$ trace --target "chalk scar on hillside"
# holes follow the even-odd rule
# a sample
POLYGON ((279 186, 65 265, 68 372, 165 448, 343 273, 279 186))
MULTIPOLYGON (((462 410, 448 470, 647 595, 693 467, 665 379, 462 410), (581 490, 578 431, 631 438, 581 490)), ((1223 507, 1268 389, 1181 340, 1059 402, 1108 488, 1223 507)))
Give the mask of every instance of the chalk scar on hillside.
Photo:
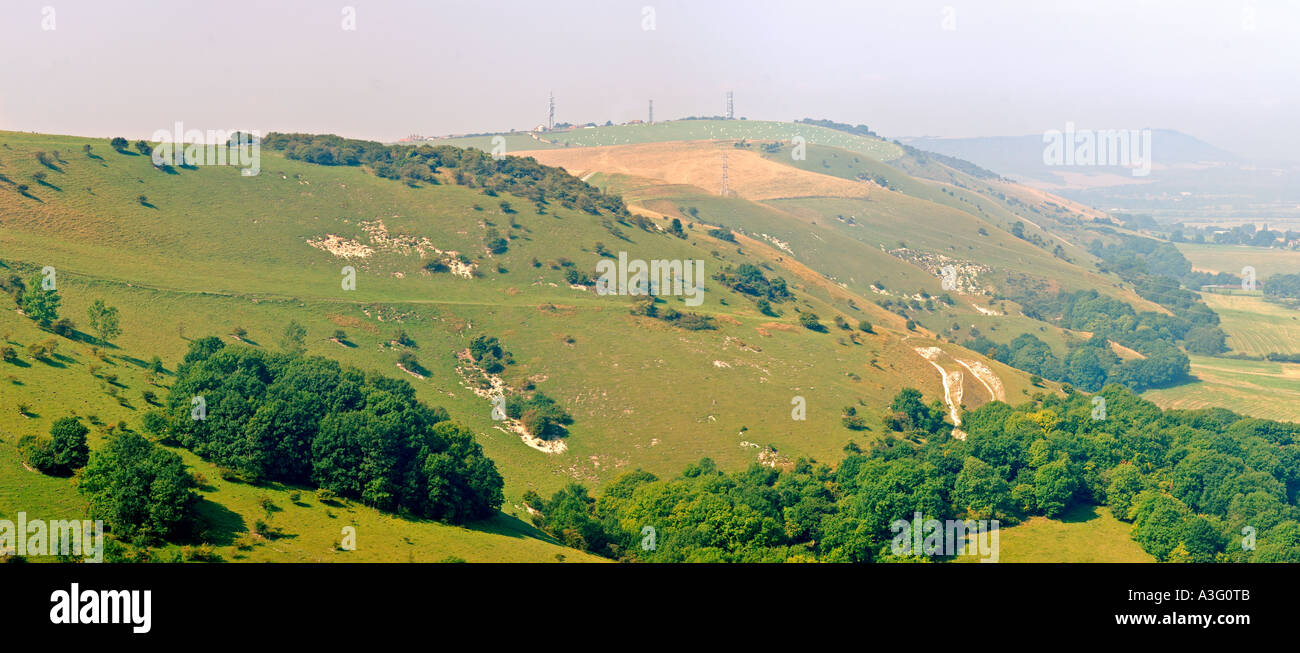
MULTIPOLYGON (((498 430, 518 435, 524 444, 541 452, 552 454, 566 453, 568 446, 562 439, 546 440, 529 433, 527 429, 520 420, 505 416, 501 421, 504 425, 493 426, 498 430)), ((477 396, 491 401, 493 397, 505 397, 507 388, 503 379, 498 375, 489 373, 477 367, 472 368, 482 374, 489 381, 489 388, 485 389, 474 385, 466 378, 463 366, 457 366, 457 372, 461 374, 463 381, 462 386, 467 388, 477 396)), ((467 349, 457 353, 457 358, 466 361, 473 361, 467 349)))
POLYGON ((464 278, 472 278, 477 264, 463 262, 460 258, 460 253, 453 250, 444 250, 435 246, 428 237, 418 237, 407 235, 391 236, 382 220, 360 221, 359 226, 366 232, 369 245, 355 239, 344 238, 335 234, 326 234, 324 238, 307 239, 308 246, 325 251, 338 258, 349 259, 366 259, 371 257, 377 252, 386 252, 409 256, 417 253, 421 259, 430 258, 443 264, 453 275, 464 278))
POLYGON ((960 371, 947 372, 936 360, 946 352, 937 347, 918 347, 914 350, 929 362, 939 371, 944 392, 944 399, 955 427, 952 431, 953 437, 964 440, 967 435, 958 428, 961 424, 960 408, 963 392, 962 383, 963 377, 960 371))

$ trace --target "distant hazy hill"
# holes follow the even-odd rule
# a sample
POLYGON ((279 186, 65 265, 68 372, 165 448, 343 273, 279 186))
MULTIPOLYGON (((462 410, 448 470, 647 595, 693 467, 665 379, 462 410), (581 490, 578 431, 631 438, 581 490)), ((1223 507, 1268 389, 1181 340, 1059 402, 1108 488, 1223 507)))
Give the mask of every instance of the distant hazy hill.
MULTIPOLYGON (((966 159, 1003 175, 1026 181, 1070 186, 1061 174, 1067 172, 1079 172, 1085 174, 1115 174, 1131 176, 1127 169, 1116 166, 1101 166, 1090 168, 1075 166, 1052 166, 1044 163, 1045 142, 1042 133, 1029 135, 964 138, 904 138, 900 141, 921 149, 966 159)), ((1191 136, 1172 130, 1157 129, 1151 131, 1152 150, 1155 164, 1162 167, 1195 164, 1239 162, 1239 157, 1191 136)))
POLYGON ((1151 174, 1135 177, 1130 169, 1117 166, 1049 165, 1044 162, 1045 140, 1043 134, 969 138, 904 138, 899 141, 918 148, 965 159, 1010 178, 1101 208, 1151 212, 1170 220, 1193 218, 1222 219, 1271 219, 1297 217, 1296 203, 1300 200, 1300 172, 1294 164, 1253 162, 1192 136, 1174 130, 1158 129, 1151 130, 1151 174))

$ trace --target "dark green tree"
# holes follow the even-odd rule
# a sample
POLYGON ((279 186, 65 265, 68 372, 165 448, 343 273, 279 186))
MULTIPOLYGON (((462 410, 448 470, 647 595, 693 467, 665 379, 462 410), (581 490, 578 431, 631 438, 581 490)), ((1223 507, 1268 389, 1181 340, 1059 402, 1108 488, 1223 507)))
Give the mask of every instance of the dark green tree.
POLYGON ((103 520, 111 531, 120 537, 152 543, 186 533, 192 527, 197 496, 193 491, 194 482, 178 455, 154 445, 138 435, 130 432, 121 432, 111 437, 103 448, 92 453, 78 486, 79 491, 88 498, 90 518, 103 520))
POLYGON ((107 306, 102 299, 95 299, 87 310, 90 324, 100 342, 106 344, 121 335, 118 313, 118 308, 107 306))
POLYGON ((50 429, 51 441, 51 449, 54 463, 60 468, 69 472, 83 467, 88 463, 89 449, 86 436, 89 431, 87 427, 75 418, 65 417, 54 421, 50 429))
POLYGON ((23 313, 43 327, 50 327, 58 318, 58 310, 61 300, 56 289, 43 289, 42 284, 42 276, 34 275, 26 282, 22 297, 21 306, 23 313))

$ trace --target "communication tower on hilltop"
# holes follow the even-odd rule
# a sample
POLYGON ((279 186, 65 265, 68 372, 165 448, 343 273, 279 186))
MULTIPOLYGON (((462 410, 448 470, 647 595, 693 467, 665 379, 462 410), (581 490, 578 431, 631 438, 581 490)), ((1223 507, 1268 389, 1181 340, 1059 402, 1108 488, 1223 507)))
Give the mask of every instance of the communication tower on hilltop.
POLYGON ((727 91, 725 98, 725 114, 727 120, 734 120, 734 114, 733 91, 727 91))
POLYGON ((728 183, 727 158, 725 150, 722 154, 722 171, 721 192, 721 196, 725 197, 729 195, 728 183))
POLYGON ((549 92, 549 110, 547 126, 548 130, 553 130, 555 122, 555 102, 553 92, 549 92))

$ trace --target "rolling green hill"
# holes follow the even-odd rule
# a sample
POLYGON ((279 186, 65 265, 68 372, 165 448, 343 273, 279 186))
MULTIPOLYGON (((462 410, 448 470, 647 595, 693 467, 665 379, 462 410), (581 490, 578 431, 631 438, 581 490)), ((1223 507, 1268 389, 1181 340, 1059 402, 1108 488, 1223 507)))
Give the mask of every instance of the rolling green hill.
MULTIPOLYGON (((786 470, 798 458, 837 462, 846 444, 891 441, 889 402, 901 389, 914 386, 952 418, 998 398, 1013 403, 1061 388, 959 345, 980 334, 1001 342, 1032 334, 1061 357, 1090 336, 1026 314, 1021 290, 1094 291, 1145 311, 1162 312, 1085 249, 1096 212, 876 138, 807 124, 700 120, 564 131, 568 146, 509 134, 506 148, 555 167, 534 181, 508 187, 516 158, 469 175, 454 163, 433 169, 396 164, 320 165, 300 148, 263 148, 260 175, 243 177, 234 167, 155 168, 145 155, 111 150, 103 140, 0 131, 0 277, 29 278, 48 265, 56 270, 62 315, 77 323, 71 338, 43 331, 1 297, 0 343, 22 354, 0 365, 0 490, 0 511, 78 512, 85 504, 71 483, 25 470, 16 442, 71 414, 95 426, 92 450, 118 421, 133 429, 175 380, 172 374, 192 342, 206 336, 276 352, 289 322, 306 327, 306 352, 409 383, 418 398, 468 427, 505 479, 505 502, 498 517, 463 528, 400 517, 347 501, 335 506, 310 498, 310 488, 241 484, 186 450, 184 462, 204 478, 201 510, 220 556, 238 560, 595 560, 528 525, 527 492, 549 495, 575 481, 598 489, 638 468, 667 478, 705 457, 733 472, 757 463, 786 470), (652 315, 630 298, 593 291, 598 264, 620 258, 703 262, 703 304, 661 296, 652 315), (540 444, 492 417, 491 382, 512 396, 542 391, 573 417, 563 438, 540 444), (631 212, 584 205, 549 184, 565 176, 560 167, 602 192, 620 195, 631 212), (464 353, 477 336, 497 337, 513 362, 486 378, 464 353), (108 345, 97 342, 85 321, 96 299, 119 308, 123 334, 108 345), (789 288, 766 305, 736 280, 747 275, 789 288), (374 544, 344 553, 331 544, 350 522, 374 544), (247 547, 249 524, 266 519, 287 536, 247 547), (715 164, 729 156, 731 193, 718 193, 715 164), (808 139, 807 159, 789 157, 792 136, 808 139), (53 356, 27 356, 30 344, 53 340, 53 356), (956 288, 942 285, 945 265, 957 269, 956 288), (153 376, 146 362, 156 355, 168 372, 153 376)), ((491 149, 490 136, 442 143, 491 149)))
MULTIPOLYGON (((194 338, 211 335, 276 351, 284 325, 293 320, 307 327, 307 352, 410 381, 423 402, 444 407, 475 433, 506 479, 506 513, 525 517, 518 498, 528 489, 549 492, 572 480, 599 484, 635 467, 668 474, 705 455, 729 468, 806 456, 832 460, 848 439, 869 440, 883 432, 879 411, 902 386, 921 386, 930 397, 943 397, 940 375, 914 349, 938 344, 861 296, 806 268, 782 267, 778 250, 758 244, 737 247, 692 221, 681 239, 652 224, 643 227, 555 204, 543 208, 525 198, 449 183, 402 184, 353 167, 313 165, 264 149, 261 175, 247 178, 231 167, 155 168, 146 156, 112 151, 103 140, 3 132, 0 142, 0 271, 26 278, 46 265, 56 268, 62 315, 78 324, 73 338, 54 337, 10 308, 0 313, 0 338, 19 351, 52 336, 59 346, 55 357, 1 363, 6 389, 0 412, 6 478, 26 489, 0 509, 16 512, 37 491, 36 508, 74 509, 82 501, 67 482, 43 480, 22 468, 15 446, 19 436, 44 433, 54 419, 69 415, 137 428, 148 391, 164 397, 171 378, 148 379, 145 362, 156 354, 171 371, 194 338), (709 275, 748 262, 788 281, 795 300, 775 305, 780 316, 762 315, 751 298, 705 279, 707 302, 695 308, 672 296, 662 306, 711 317, 717 329, 693 331, 631 313, 629 298, 598 295, 565 279, 569 267, 591 276, 600 248, 638 258, 703 260, 709 275), (515 357, 501 377, 510 388, 543 390, 574 416, 562 454, 541 453, 492 420, 490 402, 467 387, 456 356, 475 335, 496 335, 515 357), (88 305, 98 299, 119 308, 123 334, 110 346, 97 346, 85 322, 88 305), (416 377, 398 367, 397 330, 412 338, 423 375, 416 377), (853 431, 840 424, 844 406, 865 408, 867 431, 853 431), (831 322, 837 315, 878 324, 874 334, 841 330, 831 322), (815 312, 827 329, 822 334, 799 326, 799 311, 815 312), (508 240, 507 252, 492 255, 484 246, 492 229, 508 240), (792 398, 807 400, 807 420, 791 420, 792 398), (356 290, 342 289, 344 265, 357 268, 356 290), (436 262, 456 264, 466 276, 426 266, 436 262), (347 331, 345 344, 330 339, 336 328, 347 331), (37 152, 52 153, 50 167, 37 160, 37 152)), ((216 479, 204 497, 250 523, 256 519, 253 491, 282 506, 285 489, 247 490, 216 479)), ((294 507, 293 529, 324 534, 332 518, 294 507)), ((506 542, 525 545, 506 557, 554 557, 534 531, 506 542)), ((990 362, 1013 393, 1029 387, 1022 374, 967 352, 962 357, 990 362)), ((463 549, 451 541, 416 556, 437 560, 463 549)), ((925 274, 882 254, 880 263, 920 280, 925 274)), ((528 533, 530 528, 504 522, 484 533, 528 533)), ((210 480, 219 477, 202 462, 188 453, 185 460, 210 480)), ((420 537, 441 541, 434 523, 420 537)))

